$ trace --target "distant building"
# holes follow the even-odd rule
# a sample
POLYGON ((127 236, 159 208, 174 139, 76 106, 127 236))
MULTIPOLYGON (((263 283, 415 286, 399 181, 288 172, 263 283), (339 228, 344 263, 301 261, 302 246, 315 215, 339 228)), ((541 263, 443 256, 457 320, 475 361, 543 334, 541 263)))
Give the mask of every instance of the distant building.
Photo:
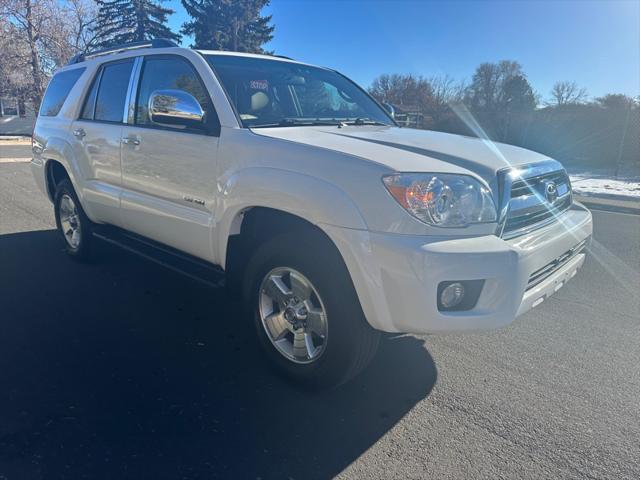
POLYGON ((35 112, 31 104, 14 98, 4 97, 0 99, 0 135, 31 135, 36 117, 35 112))
POLYGON ((392 104, 395 111, 394 118, 399 125, 404 127, 411 128, 421 129, 425 127, 425 117, 418 106, 412 105, 400 105, 392 104))

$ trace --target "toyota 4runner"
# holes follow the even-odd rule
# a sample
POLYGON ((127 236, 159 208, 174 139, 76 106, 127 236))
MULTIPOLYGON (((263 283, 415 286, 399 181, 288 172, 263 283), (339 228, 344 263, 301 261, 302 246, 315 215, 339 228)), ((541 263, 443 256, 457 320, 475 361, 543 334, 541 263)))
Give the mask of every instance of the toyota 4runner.
POLYGON ((32 170, 39 185, 54 205, 56 222, 70 256, 86 259, 103 227, 136 235, 147 242, 224 270, 228 288, 241 295, 266 354, 279 370, 300 383, 316 386, 338 385, 351 378, 366 366, 376 350, 380 331, 422 333, 480 330, 505 326, 561 288, 582 266, 593 226, 589 211, 573 200, 569 178, 559 162, 532 151, 469 137, 397 127, 391 114, 352 81, 335 71, 280 57, 179 48, 163 39, 78 56, 53 76, 44 98, 34 131, 32 170))

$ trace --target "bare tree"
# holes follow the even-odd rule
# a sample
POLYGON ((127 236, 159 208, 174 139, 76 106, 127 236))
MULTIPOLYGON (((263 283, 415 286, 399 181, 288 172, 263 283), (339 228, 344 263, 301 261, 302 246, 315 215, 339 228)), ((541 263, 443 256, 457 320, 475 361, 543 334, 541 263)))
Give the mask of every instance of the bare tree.
MULTIPOLYGON (((0 16, 3 20, 3 64, 9 57, 11 64, 11 68, 23 78, 28 85, 26 97, 33 101, 35 109, 39 106, 47 83, 55 69, 66 62, 70 56, 85 48, 90 40, 90 27, 95 10, 89 0, 0 0, 0 16)), ((12 95, 17 97, 20 92, 16 89, 12 95)))
POLYGON ((588 96, 587 92, 585 88, 580 88, 575 82, 569 81, 559 81, 554 84, 551 93, 551 100, 547 105, 555 106, 559 106, 573 104, 579 104, 583 103, 587 100, 588 96))
POLYGON ((530 97, 534 100, 532 109, 535 105, 535 95, 528 82, 520 64, 516 61, 504 60, 497 63, 483 63, 478 66, 467 89, 465 101, 476 111, 495 112, 506 110, 512 104, 531 104, 530 97), (514 84, 519 84, 516 90, 528 98, 514 99, 514 84))
POLYGON ((75 54, 89 50, 96 45, 96 35, 93 29, 96 23, 97 5, 91 0, 67 0, 63 3, 59 3, 56 13, 58 20, 49 25, 43 42, 48 59, 55 68, 66 63, 75 54))
POLYGON ((421 76, 416 76, 409 74, 383 74, 376 78, 369 89, 369 92, 379 101, 396 105, 407 105, 416 106, 424 111, 430 106, 433 100, 433 94, 432 87, 428 80, 421 76))
POLYGON ((43 68, 45 64, 42 60, 42 42, 46 25, 52 22, 53 14, 48 7, 48 0, 0 0, 0 15, 8 19, 17 32, 14 42, 9 46, 11 51, 25 56, 21 59, 17 59, 24 69, 24 73, 30 80, 30 96, 35 105, 39 105, 43 94, 45 83, 43 68))
POLYGON ((428 80, 432 90, 433 105, 437 107, 445 107, 449 105, 461 102, 464 98, 464 95, 467 87, 464 81, 457 81, 452 77, 448 75, 431 76, 428 80))
POLYGON ((96 3, 92 0, 68 0, 66 5, 68 20, 67 22, 70 27, 70 32, 69 41, 72 47, 75 51, 74 54, 81 51, 86 51, 92 48, 96 43, 96 36, 94 29, 96 24, 98 11, 96 3))
POLYGON ((30 97, 30 86, 31 84, 29 76, 25 74, 25 60, 30 56, 25 43, 21 41, 20 32, 18 28, 4 17, 0 17, 0 52, 2 52, 2 57, 0 63, 0 96, 24 99, 30 97))
POLYGON ((483 63, 477 67, 468 90, 468 103, 476 109, 494 110, 497 102, 501 79, 500 70, 498 64, 488 63, 483 63))

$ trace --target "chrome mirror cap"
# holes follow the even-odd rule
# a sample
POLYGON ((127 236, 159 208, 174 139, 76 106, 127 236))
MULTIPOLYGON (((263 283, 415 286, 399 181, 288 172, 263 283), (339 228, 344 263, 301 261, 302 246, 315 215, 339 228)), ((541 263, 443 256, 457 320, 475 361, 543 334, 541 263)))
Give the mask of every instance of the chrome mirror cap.
POLYGON ((149 115, 151 122, 162 125, 182 126, 188 128, 195 128, 202 127, 204 122, 204 112, 199 102, 190 94, 182 90, 170 89, 164 90, 156 90, 150 95, 148 107, 149 115))

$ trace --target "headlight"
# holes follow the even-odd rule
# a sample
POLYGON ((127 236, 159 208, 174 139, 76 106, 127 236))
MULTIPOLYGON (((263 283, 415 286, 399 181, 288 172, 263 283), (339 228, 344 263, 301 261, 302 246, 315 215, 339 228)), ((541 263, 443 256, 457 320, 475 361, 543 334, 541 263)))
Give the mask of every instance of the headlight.
POLYGON ((396 174, 383 177, 383 183, 391 194, 407 211, 420 220, 428 224, 443 227, 462 227, 475 223, 496 222, 497 218, 496 209, 489 189, 472 177, 464 175, 444 174, 413 173, 411 174, 396 174))

